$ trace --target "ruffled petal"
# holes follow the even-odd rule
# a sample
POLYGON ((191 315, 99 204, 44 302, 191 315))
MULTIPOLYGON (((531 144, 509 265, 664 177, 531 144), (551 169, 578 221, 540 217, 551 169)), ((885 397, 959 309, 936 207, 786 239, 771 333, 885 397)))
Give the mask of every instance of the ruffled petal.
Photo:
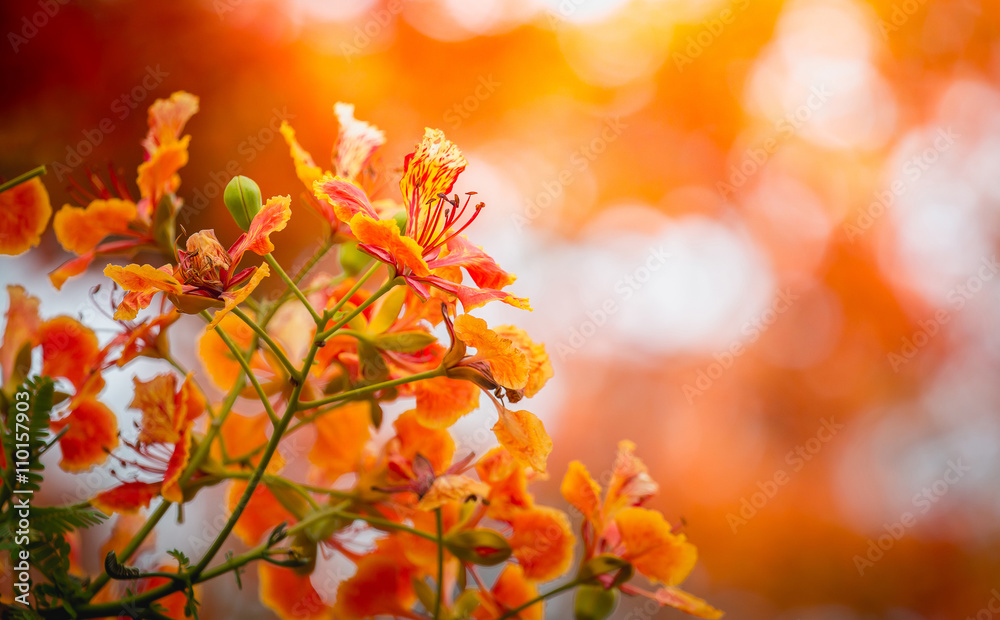
POLYGON ((349 222, 355 214, 361 213, 373 219, 379 219, 377 214, 364 191, 353 181, 338 176, 326 175, 312 185, 312 190, 317 198, 330 204, 339 220, 349 222))
POLYGON ((338 141, 334 159, 334 166, 338 175, 350 179, 356 179, 366 167, 377 149, 387 141, 384 132, 368 122, 357 120, 354 116, 354 105, 346 103, 339 102, 334 105, 334 113, 339 123, 338 141))
POLYGON ((431 428, 448 428, 460 418, 476 409, 479 403, 479 388, 474 384, 467 381, 441 377, 436 377, 417 382, 411 387, 416 398, 416 417, 422 425, 431 428))
POLYGON ((258 562, 258 573, 260 581, 259 591, 261 602, 273 611, 283 620, 334 620, 333 609, 326 604, 311 582, 309 574, 303 574, 293 569, 274 565, 264 562, 258 562))
POLYGON ((290 202, 290 196, 276 196, 268 199, 263 207, 251 221, 249 230, 241 236, 229 251, 232 258, 232 268, 236 268, 245 252, 250 251, 262 256, 274 251, 274 246, 269 237, 273 233, 283 230, 291 217, 290 202))
POLYGON ((52 210, 48 193, 41 181, 36 177, 0 193, 0 254, 17 255, 37 246, 52 214, 52 210))
POLYGON ((531 509, 515 513, 510 520, 513 530, 510 542, 514 555, 523 569, 526 578, 537 581, 546 581, 557 578, 567 571, 572 561, 575 539, 568 516, 561 511, 548 507, 537 506, 531 509))
POLYGON ((85 209, 66 204, 53 218, 53 229, 59 242, 66 251, 79 255, 92 251, 106 236, 129 233, 129 225, 137 216, 137 206, 130 201, 114 199, 92 201, 85 209))
POLYGON ((128 482, 100 493, 90 501, 91 505, 106 514, 136 514, 140 509, 148 507, 152 499, 159 495, 160 483, 128 482))
POLYGON ((7 290, 9 298, 9 305, 6 314, 6 326, 0 348, 0 366, 3 370, 2 383, 6 384, 12 377, 16 360, 23 347, 33 347, 39 342, 39 333, 41 322, 38 311, 39 303, 38 299, 26 293, 25 289, 18 285, 8 285, 7 290))
POLYGON ((365 402, 354 402, 342 406, 319 417, 314 423, 317 435, 308 459, 321 473, 328 482, 333 483, 342 475, 356 471, 371 437, 371 417, 369 404, 365 402))
POLYGON ((105 461, 110 453, 119 444, 117 417, 104 405, 90 397, 77 403, 67 416, 50 424, 53 431, 57 432, 67 429, 59 439, 59 443, 62 453, 60 465, 64 470, 74 472, 87 470, 105 461))
POLYGON ((536 416, 525 410, 512 411, 501 408, 499 419, 492 429, 501 445, 505 447, 517 461, 523 465, 532 467, 536 471, 543 474, 546 470, 546 460, 552 450, 553 444, 542 423, 536 416))
POLYGON ((697 561, 697 552, 695 546, 688 542, 684 534, 673 534, 671 526, 659 512, 643 508, 631 507, 619 511, 615 519, 625 551, 622 557, 633 565, 636 570, 655 582, 670 586, 679 585, 689 574, 697 561))
POLYGON ((263 279, 268 276, 270 272, 268 265, 263 264, 256 268, 249 281, 244 285, 234 291, 228 291, 222 294, 220 298, 224 303, 224 307, 216 312, 211 322, 208 324, 207 329, 214 329, 226 315, 249 297, 263 279))

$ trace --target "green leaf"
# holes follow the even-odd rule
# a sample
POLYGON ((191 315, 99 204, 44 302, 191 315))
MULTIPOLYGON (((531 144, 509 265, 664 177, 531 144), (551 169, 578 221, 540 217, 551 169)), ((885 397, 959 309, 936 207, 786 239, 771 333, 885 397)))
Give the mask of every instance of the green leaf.
POLYGON ((375 346, 383 350, 406 353, 413 353, 422 350, 438 340, 434 335, 421 331, 408 331, 388 334, 382 334, 375 339, 375 346))

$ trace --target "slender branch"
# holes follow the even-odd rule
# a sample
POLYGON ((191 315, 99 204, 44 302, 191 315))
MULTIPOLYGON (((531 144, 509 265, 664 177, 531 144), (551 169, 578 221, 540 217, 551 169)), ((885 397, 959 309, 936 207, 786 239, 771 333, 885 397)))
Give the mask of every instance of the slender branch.
POLYGON ((332 315, 338 311, 352 298, 368 279, 376 273, 381 265, 381 263, 376 262, 361 278, 357 280, 350 290, 345 294, 341 298, 328 312, 332 315))
POLYGON ((288 358, 281 346, 270 337, 265 330, 258 325, 253 319, 237 307, 231 311, 251 328, 258 336, 262 340, 268 345, 288 373, 297 381, 302 381, 303 379, 300 373, 288 358))
POLYGON ((434 620, 439 620, 444 590, 444 554, 443 531, 442 516, 441 507, 435 508, 436 530, 437 534, 436 539, 438 555, 437 556, 438 567, 437 574, 437 591, 435 600, 434 615, 434 620))
POLYGON ((292 292, 304 305, 318 326, 322 325, 320 316, 313 307, 294 281, 288 275, 270 253, 264 256, 265 261, 274 269, 285 282, 288 287, 292 292))
POLYGON ((525 603, 515 608, 508 611, 496 619, 499 620, 504 620, 515 617, 522 611, 534 605, 542 602, 548 598, 555 596, 572 589, 579 585, 585 584, 585 580, 575 579, 548 592, 541 594, 525 603))
MULTIPOLYGON (((164 499, 156 508, 143 525, 136 533, 125 547, 117 555, 120 562, 124 563, 131 557, 169 509, 171 502, 164 499)), ((111 579, 107 572, 103 572, 95 580, 88 589, 89 598, 93 596, 111 579)))
POLYGON ((46 174, 47 172, 45 165, 41 165, 4 183, 0 184, 0 193, 12 188, 33 178, 46 174))
POLYGON ((219 325, 215 328, 220 337, 230 350, 254 388, 272 423, 272 425, 277 426, 279 420, 277 415, 273 408, 267 395, 260 384, 242 353, 227 333, 219 325))
MULTIPOLYGON (((324 340, 328 338, 361 313, 383 295, 395 286, 400 283, 399 279, 393 277, 389 279, 362 304, 342 318, 334 325, 317 335, 317 340, 324 340)), ((350 295, 345 295, 344 299, 349 299, 350 295)))
MULTIPOLYGON (((350 399, 354 397, 400 385, 425 379, 441 376, 445 373, 445 369, 439 367, 434 369, 420 373, 358 388, 323 398, 311 401, 302 402, 299 407, 304 410, 319 407, 332 403, 350 399)), ((311 418, 307 417, 301 420, 297 427, 311 418)))

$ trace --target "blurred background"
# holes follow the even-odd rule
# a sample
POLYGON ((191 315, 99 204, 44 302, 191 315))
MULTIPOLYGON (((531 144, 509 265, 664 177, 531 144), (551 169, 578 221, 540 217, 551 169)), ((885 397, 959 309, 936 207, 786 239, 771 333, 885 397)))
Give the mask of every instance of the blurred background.
MULTIPOLYGON (((684 526, 701 554, 687 588, 737 619, 990 619, 1000 612, 1000 277, 1000 4, 989 0, 479 0, 297 0, 57 1, 16 1, 0 4, 5 46, 0 63, 0 174, 10 178, 42 162, 55 209, 67 201, 67 176, 113 163, 133 185, 150 102, 182 88, 201 97, 180 196, 203 205, 186 229, 215 228, 223 240, 237 235, 217 197, 233 165, 259 182, 265 195, 302 193, 277 125, 287 119, 322 167, 337 133, 331 105, 345 100, 389 135, 383 158, 394 172, 428 126, 440 128, 463 149, 470 163, 456 190, 477 191, 488 207, 468 235, 520 277, 512 292, 532 299, 533 314, 491 304, 477 313, 491 322, 515 322, 547 345, 557 376, 528 406, 543 419, 555 441, 550 480, 535 487, 542 500, 566 508, 557 488, 567 462, 578 457, 599 477, 608 473, 618 439, 632 438, 663 490, 653 505, 684 526)), ((0 281, 25 283, 49 314, 78 311, 100 273, 70 282, 58 298, 43 275, 65 258, 50 232, 39 251, 0 263, 0 281)), ((299 209, 279 241, 278 257, 292 263, 308 256, 322 229, 312 214, 299 209)), ((460 446, 481 452, 491 445, 491 411, 467 416, 455 432, 460 446)), ((206 611, 269 618, 249 596, 226 600, 214 588, 206 593, 206 611)), ((650 612, 623 600, 615 618, 680 618, 679 611, 650 612)), ((551 618, 569 617, 568 598, 550 605, 551 618)))

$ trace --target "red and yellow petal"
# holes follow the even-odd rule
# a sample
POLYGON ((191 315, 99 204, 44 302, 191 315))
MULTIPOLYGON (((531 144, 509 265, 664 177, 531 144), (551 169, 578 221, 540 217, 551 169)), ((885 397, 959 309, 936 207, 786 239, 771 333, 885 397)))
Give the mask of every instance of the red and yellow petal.
POLYGON ((436 477, 431 487, 418 502, 417 509, 425 511, 430 511, 452 502, 463 502, 472 497, 487 499, 491 490, 489 485, 463 475, 448 474, 436 477))
POLYGON ((325 201, 331 205, 338 219, 348 222, 358 213, 364 214, 370 218, 377 220, 378 216, 363 189, 350 179, 332 175, 327 175, 314 182, 311 188, 318 199, 325 201))
POLYGON ((262 264, 256 268, 253 274, 248 282, 240 288, 233 291, 227 291, 221 295, 221 299, 224 303, 224 307, 217 311, 213 317, 212 321, 208 324, 207 329, 214 329, 228 313, 249 297, 263 279, 269 275, 270 271, 268 265, 262 264))
POLYGON ((684 534, 672 534, 672 528, 660 512, 644 508, 630 507, 618 512, 615 519, 625 551, 622 557, 633 565, 635 569, 653 581, 672 587, 682 582, 692 570, 697 560, 697 552, 695 546, 688 542, 684 534))
POLYGON ((334 111, 339 123, 338 139, 334 159, 334 167, 338 174, 349 179, 356 179, 366 167, 377 149, 385 143, 386 139, 384 132, 368 122, 357 120, 354 116, 354 105, 339 102, 334 105, 334 111))
POLYGON ((52 210, 48 193, 41 181, 36 177, 0 193, 0 254, 13 255, 21 254, 38 244, 52 214, 52 210))
POLYGON ((563 512, 550 507, 536 506, 536 507, 513 514, 510 520, 513 530, 510 541, 514 556, 523 569, 525 578, 537 581, 546 581, 557 578, 567 571, 572 561, 575 539, 568 516, 563 512))
POLYGON ((128 233, 130 223, 137 217, 137 206, 130 201, 114 199, 92 201, 85 209, 66 204, 53 218, 53 229, 59 242, 66 251, 81 255, 91 251, 108 235, 128 233))
POLYGON ((59 316, 42 323, 38 332, 38 340, 42 348, 43 365, 42 370, 44 375, 52 377, 61 377, 70 381, 79 392, 91 377, 100 355, 100 351, 97 338, 93 331, 76 320, 67 316, 59 316))
POLYGON ((143 197, 149 199, 154 207, 164 193, 170 193, 176 191, 181 183, 177 171, 189 162, 188 146, 190 142, 190 136, 185 136, 181 139, 171 141, 160 145, 150 156, 148 160, 139 165, 138 169, 137 184, 143 197))
POLYGON ((531 467, 539 473, 545 473, 547 458, 553 449, 553 444, 542 423, 534 414, 524 410, 512 411, 501 407, 498 421, 492 429, 501 445, 505 447, 520 464, 531 467))
POLYGON ((9 305, 6 314, 6 326, 0 348, 0 368, 2 368, 2 383, 6 384, 12 376, 17 357, 25 346, 33 347, 39 342, 39 333, 41 322, 38 311, 39 303, 38 299, 26 293, 25 289, 18 285, 8 285, 7 290, 9 298, 9 305))
POLYGON ((416 417, 422 425, 431 428, 448 428, 460 418, 476 409, 479 403, 479 388, 471 382, 443 377, 435 377, 414 383, 412 389, 416 399, 416 417))
POLYGON ((480 458, 475 467, 480 479, 491 487, 488 517, 508 522, 515 512, 531 508, 534 504, 533 497, 526 489, 527 479, 524 471, 505 448, 497 446, 480 458))
POLYGON ((314 183, 320 180, 323 176, 323 172, 321 168, 316 165, 310 153, 303 148, 297 140, 294 129, 287 122, 283 121, 280 127, 279 131, 284 138, 289 147, 291 156, 293 160, 297 177, 304 185, 308 191, 313 192, 314 183))
POLYGON ((165 499, 177 503, 181 503, 185 500, 179 482, 181 477, 188 463, 190 456, 191 428, 186 426, 181 433, 181 437, 174 446, 173 452, 168 462, 161 489, 161 493, 165 499))
POLYGON ((270 239, 270 234, 281 231, 286 227, 291 215, 289 196, 276 196, 268 199, 266 203, 250 222, 249 230, 244 234, 230 250, 234 270, 245 252, 250 251, 262 256, 274 251, 274 246, 270 239))
POLYGON ((664 587, 657 590, 653 595, 654 600, 664 606, 669 606, 696 617, 716 620, 723 617, 724 613, 720 610, 713 607, 704 600, 676 587, 664 587))
MULTIPOLYGON (((106 514, 136 514, 140 509, 148 507, 152 499, 159 495, 160 483, 132 482, 127 482, 100 493, 89 501, 91 505, 106 514)), ((112 535, 117 535, 117 526, 112 535)))
POLYGON ((511 325, 505 325, 494 328, 495 333, 501 338, 510 340, 516 348, 523 352, 527 361, 527 381, 524 387, 524 396, 531 398, 537 393, 553 375, 552 366, 544 345, 534 342, 523 329, 511 325))
POLYGON ((133 377, 134 395, 129 407, 140 410, 142 414, 138 439, 139 443, 176 443, 181 439, 182 425, 178 423, 175 401, 176 379, 173 374, 165 373, 156 376, 148 381, 143 381, 133 377))
POLYGON ((81 274, 86 271, 95 258, 95 252, 89 252, 65 262, 56 269, 49 273, 49 277, 51 282, 56 289, 60 290, 66 281, 70 278, 81 274))
POLYGON ((157 99, 148 110, 148 122, 149 130, 146 138, 142 143, 148 154, 154 153, 162 146, 178 140, 185 125, 199 109, 199 97, 183 91, 178 91, 171 94, 170 99, 157 99))
POLYGON ((258 573, 260 581, 259 591, 261 602, 273 611, 283 620, 331 620, 335 618, 332 608, 326 604, 312 584, 309 574, 302 574, 294 569, 278 566, 264 562, 258 562, 258 573))
POLYGON ((319 417, 314 424, 317 436, 308 458, 328 482, 333 483, 342 475, 356 471, 360 463, 367 444, 371 437, 371 421, 370 406, 366 401, 349 403, 319 417))
POLYGON ((438 228, 431 231, 432 210, 438 201, 438 195, 442 193, 447 194, 451 191, 458 177, 467 165, 467 160, 455 144, 446 139, 442 131, 426 127, 424 137, 414 151, 405 157, 403 175, 400 182, 400 189, 408 210, 408 231, 424 231, 425 238, 432 239, 442 232, 443 218, 439 218, 435 224, 438 228))
POLYGON ((88 398, 78 402, 66 417, 51 423, 51 428, 57 433, 66 429, 58 441, 63 455, 59 465, 65 470, 73 472, 86 470, 105 461, 110 453, 119 444, 117 417, 105 405, 93 399, 88 398))
POLYGON ((363 213, 358 213, 350 219, 350 228, 359 243, 379 249, 392 258, 399 267, 407 269, 417 276, 429 276, 430 270, 422 255, 423 250, 419 244, 410 237, 402 236, 395 220, 381 220, 375 219, 363 213))
POLYGON ((175 279, 169 266, 164 266, 158 269, 147 264, 143 265, 130 264, 126 266, 108 265, 103 273, 124 289, 129 292, 117 308, 114 316, 115 320, 130 320, 135 318, 139 310, 148 306, 154 294, 161 291, 171 294, 180 294, 182 290, 181 284, 175 279))

